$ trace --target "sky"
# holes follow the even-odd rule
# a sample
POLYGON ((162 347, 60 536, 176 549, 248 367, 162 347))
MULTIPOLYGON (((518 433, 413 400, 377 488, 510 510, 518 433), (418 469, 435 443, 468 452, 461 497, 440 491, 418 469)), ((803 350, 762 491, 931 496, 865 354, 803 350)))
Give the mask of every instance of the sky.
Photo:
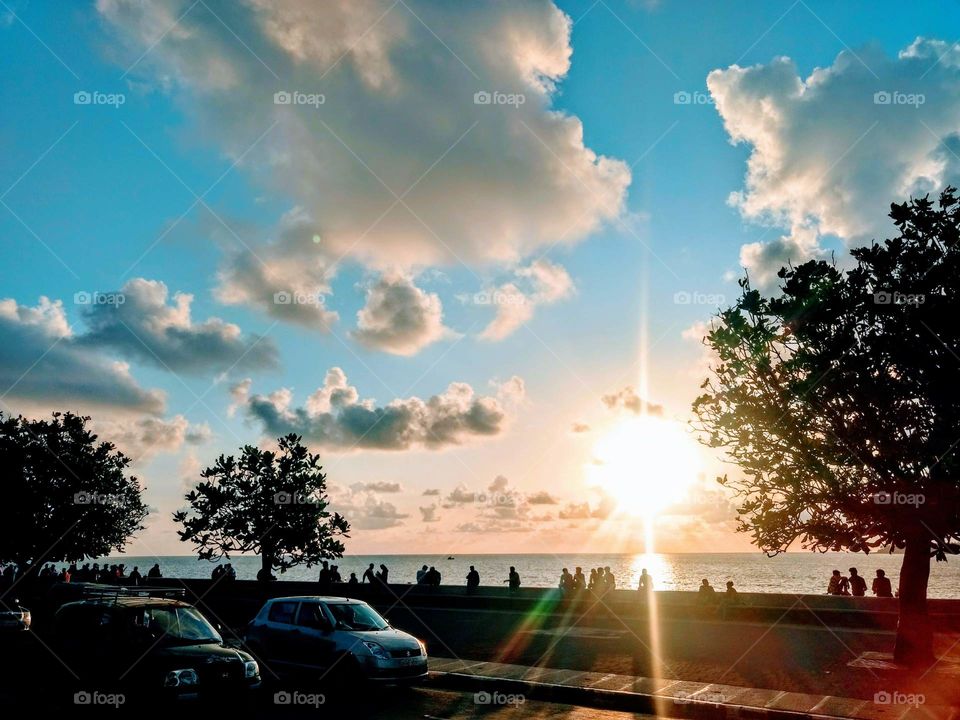
POLYGON ((269 448, 279 435, 296 432, 323 459, 332 503, 352 524, 348 553, 750 551, 749 537, 735 533, 735 502, 714 481, 717 473, 736 472, 696 444, 689 410, 711 361, 701 341, 711 315, 736 300, 739 277, 773 293, 780 266, 819 257, 847 263, 847 248, 890 236, 889 204, 956 184, 960 159, 960 47, 947 32, 960 18, 960 5, 935 3, 518 1, 461 3, 409 0, 79 1, 1 0, 0 33, 5 59, 0 99, 0 411, 37 417, 62 409, 90 415, 96 431, 131 456, 152 514, 127 551, 137 554, 188 554, 171 518, 205 466, 249 443, 269 448))

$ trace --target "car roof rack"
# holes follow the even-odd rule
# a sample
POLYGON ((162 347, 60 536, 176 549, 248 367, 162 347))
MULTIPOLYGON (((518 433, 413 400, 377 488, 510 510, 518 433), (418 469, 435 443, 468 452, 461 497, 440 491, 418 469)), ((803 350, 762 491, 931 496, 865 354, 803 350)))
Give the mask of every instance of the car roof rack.
POLYGON ((84 584, 80 592, 82 599, 99 599, 116 601, 122 598, 146 598, 181 599, 185 598, 185 588, 179 588, 148 586, 118 586, 95 584, 84 584))

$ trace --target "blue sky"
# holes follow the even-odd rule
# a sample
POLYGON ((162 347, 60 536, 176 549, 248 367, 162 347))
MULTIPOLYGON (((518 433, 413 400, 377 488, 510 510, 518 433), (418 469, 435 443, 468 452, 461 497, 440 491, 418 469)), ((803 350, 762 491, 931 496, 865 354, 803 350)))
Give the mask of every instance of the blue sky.
MULTIPOLYGON (((685 423, 705 362, 695 325, 735 295, 744 264, 760 283, 783 259, 804 260, 884 233, 883 208, 900 193, 934 189, 951 179, 956 159, 945 146, 956 131, 957 52, 943 29, 956 26, 960 7, 929 3, 530 2, 466 6, 420 2, 339 4, 301 12, 301 3, 159 3, 151 12, 120 0, 70 4, 5 0, 0 7, 0 34, 8 60, 0 88, 1 297, 7 345, 26 349, 1 353, 4 411, 38 414, 67 406, 87 412, 135 458, 156 512, 137 550, 182 553, 168 518, 199 468, 244 443, 267 442, 280 428, 302 429, 327 464, 338 505, 355 523, 351 552, 449 547, 496 552, 523 540, 533 549, 590 543, 612 549, 645 548, 641 518, 609 509, 629 504, 590 484, 587 471, 598 444, 631 413, 627 403, 601 399, 630 386, 659 407, 663 424, 685 423), (382 408, 397 399, 442 397, 458 428, 441 438, 407 426, 414 440, 361 435, 338 410, 295 412, 335 368, 343 369, 345 384, 382 408), (261 294, 312 282, 338 319, 328 333, 313 315, 294 318, 261 294), (154 284, 128 286, 123 318, 74 302, 75 293, 115 293, 136 277, 154 284), (279 88, 326 94, 318 108, 277 106, 268 100, 279 88), (468 102, 475 89, 526 94, 523 106, 483 106, 468 102), (497 289, 526 308, 518 319, 508 305, 477 305, 475 293, 497 289), (162 409, 106 391, 127 386, 165 395, 162 409), (924 94, 923 103, 876 104, 875 92, 924 94), (242 274, 235 259, 243 252, 279 286, 242 274), (170 311, 175 293, 191 294, 190 320, 170 311), (68 401, 43 391, 66 380, 79 386, 68 401), (502 496, 503 507, 458 499, 471 493, 502 496), (328 274, 309 269, 312 237, 328 274), (405 201, 374 221, 413 182, 408 216, 405 201), (829 70, 798 95, 789 83, 806 83, 818 67, 829 70), (473 400, 446 393, 453 382, 468 384, 473 400), (77 92, 101 93, 102 103, 76 104, 77 92), (32 316, 42 296, 63 303, 32 316), (400 483, 385 493, 362 484, 400 483), (276 361, 252 359, 269 346, 276 361), (157 335, 145 344, 133 328, 157 335), (503 327, 489 326, 503 307, 503 327), (545 492, 553 502, 529 502, 545 492)), ((732 509, 709 483, 716 462, 703 455, 697 477, 672 479, 690 492, 668 516, 687 549, 740 549, 747 543, 732 534, 732 509)), ((662 482, 663 460, 634 457, 640 488, 662 482)))

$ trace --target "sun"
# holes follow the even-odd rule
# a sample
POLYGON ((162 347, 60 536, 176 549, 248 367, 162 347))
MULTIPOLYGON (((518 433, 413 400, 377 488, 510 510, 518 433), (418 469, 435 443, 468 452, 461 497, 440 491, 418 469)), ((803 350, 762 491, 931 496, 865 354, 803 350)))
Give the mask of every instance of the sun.
POLYGON ((588 469, 589 480, 612 497, 620 511, 633 516, 651 519, 673 505, 683 500, 691 488, 697 483, 701 468, 699 448, 680 424, 654 416, 642 416, 622 421, 596 443, 593 450, 594 461, 588 469))

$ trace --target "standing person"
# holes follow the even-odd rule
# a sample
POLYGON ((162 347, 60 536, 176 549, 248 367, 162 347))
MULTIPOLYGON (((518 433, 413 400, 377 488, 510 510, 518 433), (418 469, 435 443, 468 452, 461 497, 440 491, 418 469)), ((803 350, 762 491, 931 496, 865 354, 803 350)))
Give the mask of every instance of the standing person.
POLYGON ((425 584, 425 578, 428 572, 428 567, 425 563, 421 569, 417 571, 416 576, 416 584, 425 584))
POLYGON ((638 591, 642 594, 646 595, 653 590, 653 582, 652 577, 647 573, 647 569, 643 568, 639 578, 638 591))
POLYGON ((616 582, 615 577, 608 565, 604 569, 603 584, 605 593, 613 591, 616 587, 616 582))
POLYGON ((865 596, 867 587, 866 582, 863 577, 859 575, 857 569, 852 566, 849 570, 850 574, 849 581, 850 591, 853 596, 861 597, 865 596))
POLYGON ((520 577, 514 566, 510 566, 509 571, 508 579, 503 582, 509 583, 507 584, 511 593, 515 593, 519 589, 521 582, 520 577))
POLYGON ((474 594, 479 586, 480 580, 479 573, 472 564, 466 577, 467 591, 468 594, 474 594))
POLYGON ((139 571, 138 566, 134 566, 129 576, 130 584, 134 586, 139 586, 142 582, 143 579, 141 574, 139 571))
POLYGON ((587 589, 592 591, 596 588, 597 584, 597 579, 596 570, 593 568, 590 569, 590 574, 587 586, 587 589))
POLYGON ((574 590, 580 592, 578 591, 583 591, 586 587, 586 580, 583 573, 582 568, 578 566, 575 568, 574 581, 574 590))
POLYGON ((159 563, 155 563, 153 567, 148 571, 148 578, 152 579, 161 578, 163 577, 160 568, 159 563))
POLYGON ((375 585, 376 579, 376 575, 374 571, 374 563, 370 563, 367 569, 363 572, 361 583, 365 583, 368 582, 375 585))
POLYGON ((318 582, 321 590, 325 590, 330 583, 330 573, 328 560, 323 560, 321 564, 322 566, 318 575, 318 582))
POLYGON ((573 576, 569 573, 567 568, 563 568, 559 582, 559 588, 566 593, 572 591, 573 587, 573 576))
POLYGON ((380 567, 380 571, 375 576, 385 588, 388 584, 388 575, 389 571, 386 565, 381 563, 380 567))
POLYGON ((891 582, 890 579, 885 576, 885 571, 881 569, 876 569, 876 576, 872 583, 872 593, 878 597, 893 598, 891 582))

